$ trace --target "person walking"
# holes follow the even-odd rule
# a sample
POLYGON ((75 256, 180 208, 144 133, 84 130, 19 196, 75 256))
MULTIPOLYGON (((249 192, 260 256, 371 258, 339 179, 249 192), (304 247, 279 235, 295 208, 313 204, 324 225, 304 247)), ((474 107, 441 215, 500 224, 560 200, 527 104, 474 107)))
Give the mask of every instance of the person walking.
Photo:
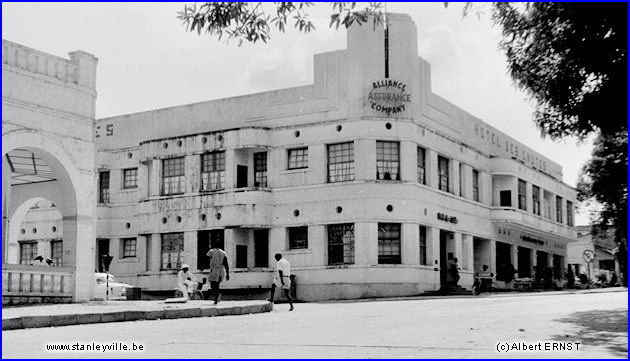
POLYGON ((280 253, 274 254, 277 261, 274 272, 274 280, 271 286, 271 293, 270 302, 274 303, 275 288, 278 287, 282 289, 284 293, 290 304, 289 312, 294 310, 292 299, 289 292, 291 284, 290 275, 290 264, 288 260, 284 259, 280 253))
POLYGON ((229 279, 229 266, 226 253, 222 249, 218 248, 218 244, 216 242, 212 242, 211 246, 212 248, 207 252, 207 256, 210 258, 209 273, 208 279, 212 292, 214 295, 214 304, 218 304, 220 296, 220 284, 224 278, 227 282, 229 279))

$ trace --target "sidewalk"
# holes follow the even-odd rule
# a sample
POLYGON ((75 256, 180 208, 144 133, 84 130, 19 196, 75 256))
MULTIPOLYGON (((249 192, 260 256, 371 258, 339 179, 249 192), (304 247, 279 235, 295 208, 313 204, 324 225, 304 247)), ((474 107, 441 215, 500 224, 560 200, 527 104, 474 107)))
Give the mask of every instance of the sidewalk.
POLYGON ((94 301, 86 303, 45 305, 2 308, 2 330, 10 330, 28 328, 51 327, 83 324, 146 320, 169 319, 199 317, 209 317, 231 315, 239 315, 255 313, 270 312, 273 308, 272 304, 266 301, 224 301, 215 306, 212 301, 191 301, 179 304, 167 304, 163 301, 94 301))

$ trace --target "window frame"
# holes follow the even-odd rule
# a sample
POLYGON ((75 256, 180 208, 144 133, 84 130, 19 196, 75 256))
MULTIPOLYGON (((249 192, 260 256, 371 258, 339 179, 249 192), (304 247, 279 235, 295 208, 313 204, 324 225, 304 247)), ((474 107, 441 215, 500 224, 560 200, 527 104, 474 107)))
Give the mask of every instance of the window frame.
POLYGON ((38 254, 38 242, 33 240, 28 240, 30 241, 20 241, 18 242, 19 246, 19 252, 20 257, 19 260, 19 264, 26 265, 31 265, 33 260, 38 254), (27 259, 23 258, 25 252, 24 251, 24 246, 29 246, 30 248, 30 253, 31 257, 27 259))
POLYGON ((566 206, 567 222, 567 226, 573 227, 574 225, 574 215, 573 202, 568 200, 566 200, 566 206))
POLYGON ((472 171, 472 193, 473 201, 480 202, 480 175, 479 170, 473 168, 472 171))
POLYGON ((378 223, 378 264, 402 264, 402 254, 401 250, 402 242, 402 228, 400 223, 378 223), (390 248, 393 246, 397 246, 399 252, 395 253, 391 249, 386 252, 386 248, 390 248), (392 233, 397 234, 397 238, 393 236, 392 233), (393 228, 389 230, 386 228, 393 228))
POLYGON ((62 267, 63 265, 63 240, 51 240, 50 243, 50 258, 52 261, 55 267, 62 267), (60 249, 56 249, 56 245, 60 247, 60 249))
POLYGON ((162 185, 161 190, 162 190, 161 195, 175 195, 184 194, 186 189, 185 174, 185 157, 175 157, 169 158, 162 159, 162 168, 161 181, 162 185), (181 162, 181 167, 178 165, 172 165, 176 168, 173 171, 180 169, 182 174, 176 173, 169 175, 166 174, 167 168, 167 164, 177 162, 181 162), (172 184, 170 180, 176 179, 177 189, 178 190, 174 191, 169 185, 169 190, 167 193, 167 184, 172 184))
POLYGON ((401 176, 400 172, 401 168, 400 143, 399 141, 376 140, 376 180, 383 181, 401 181, 401 176), (392 171, 395 171, 395 176, 392 178, 392 171), (388 180, 385 175, 390 175, 388 180))
POLYGON ((111 175, 109 170, 107 171, 99 171, 98 188, 98 204, 109 204, 111 199, 111 195, 110 186, 111 175))
POLYGON ((166 271, 179 270, 183 262, 184 254, 184 232, 173 232, 171 233, 161 233, 160 268, 161 271, 166 271), (179 249, 173 249, 173 242, 175 241, 182 244, 174 244, 179 249), (165 263, 165 250, 168 254, 168 261, 169 262, 165 263), (172 254, 176 254, 176 259, 174 265, 172 259, 172 254), (165 241, 171 242, 170 247, 165 247, 165 241), (164 239, 166 238, 170 238, 173 237, 172 239, 164 239), (170 268, 165 266, 170 265, 170 268))
POLYGON ((200 183, 201 191, 205 192, 225 189, 226 165, 226 160, 225 151, 214 151, 201 154, 200 161, 200 175, 201 179, 200 183), (211 169, 206 169, 207 166, 211 169), (216 178, 215 182, 212 181, 216 178))
POLYGON ((253 154, 254 162, 254 186, 264 188, 268 187, 268 154, 265 150, 265 152, 256 152, 253 154))
POLYGON ((556 195, 556 222, 563 224, 563 220, 562 211, 563 207, 562 206, 562 197, 556 195))
POLYGON ((444 156, 438 155, 438 159, 437 163, 438 169, 438 189, 447 192, 451 193, 450 180, 450 159, 444 156))
POLYGON ((122 259, 129 258, 136 258, 137 256, 137 238, 135 237, 127 237, 125 238, 121 238, 121 257, 122 259), (133 241, 133 247, 128 246, 128 242, 130 242, 133 241))
POLYGON ((525 211, 527 211, 527 184, 525 180, 519 179, 518 178, 517 185, 517 198, 518 202, 517 203, 518 209, 525 211))
POLYGON ((291 170, 308 169, 308 147, 299 147, 297 148, 291 148, 287 150, 287 170, 291 170))
POLYGON ((532 185, 532 210, 533 214, 540 216, 541 214, 541 189, 540 187, 536 185, 532 185))
POLYGON ((308 226, 297 226, 295 227, 287 227, 287 246, 289 250, 304 249, 308 249, 308 226), (294 239, 292 238, 299 235, 303 233, 304 239, 294 239), (296 242, 303 242, 303 244, 296 244, 296 242))
POLYGON ((355 236, 354 223, 342 223, 340 224, 331 224, 327 225, 327 234, 328 264, 329 266, 355 264, 355 236), (347 232, 350 232, 351 238, 346 237, 347 232), (343 260, 339 262, 335 260, 340 258, 343 260), (341 249, 341 254, 338 253, 337 249, 341 249))
POLYGON ((136 168, 129 168, 123 169, 122 176, 122 189, 137 189, 138 187, 138 167, 134 167, 136 168), (128 173, 126 173, 131 171, 135 171, 135 175, 128 178, 128 173), (130 185, 131 181, 132 179, 133 181, 133 185, 130 185))
POLYGON ((327 183, 336 183, 354 181, 355 179, 355 168, 354 145, 354 141, 349 142, 337 143, 327 145, 327 183), (333 176, 333 170, 335 173, 333 176))
POLYGON ((426 154, 427 152, 425 148, 418 146, 417 149, 417 180, 419 184, 427 185, 426 184, 426 154))
POLYGON ((428 265, 427 242, 427 227, 425 226, 419 226, 419 264, 424 266, 428 265))

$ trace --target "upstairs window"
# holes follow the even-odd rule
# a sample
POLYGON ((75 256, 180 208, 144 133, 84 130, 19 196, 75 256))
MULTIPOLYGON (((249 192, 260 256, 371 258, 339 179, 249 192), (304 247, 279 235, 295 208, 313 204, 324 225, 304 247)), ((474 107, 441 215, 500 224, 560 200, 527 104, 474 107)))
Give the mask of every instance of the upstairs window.
POLYGON ((450 192, 450 188, 449 186, 450 180, 449 163, 449 159, 444 157, 438 156, 438 189, 446 192, 450 192))
POLYGON ((20 264, 26 265, 30 265, 33 261, 33 260, 37 255, 38 250, 37 246, 37 242, 20 242, 20 264))
POLYGON ((337 182, 353 181, 355 179, 354 158, 354 142, 347 142, 349 143, 332 144, 328 146, 328 182, 332 183, 337 182))
POLYGON ((572 227, 573 225, 574 227, 574 221, 573 206, 573 202, 569 201, 566 202, 567 220, 567 225, 572 227))
POLYGON ((299 169, 308 168, 308 147, 303 148, 289 149, 288 152, 288 170, 295 169, 299 169))
POLYGON ((526 182, 520 179, 518 179, 518 208, 522 210, 526 210, 526 182))
POLYGON ((556 196, 556 221, 559 223, 563 223, 562 206, 562 197, 558 196, 556 196))
POLYGON ((400 180, 400 165, 399 142, 377 141, 376 145, 377 147, 376 152, 377 180, 400 180))
POLYGON ((541 191, 540 187, 533 185, 532 188, 532 197, 533 213, 537 215, 541 215, 540 198, 540 191, 541 191))
POLYGON ((98 202, 102 204, 106 204, 110 202, 110 171, 103 171, 99 173, 99 183, 98 202))
POLYGON ((472 171, 472 190, 473 200, 477 202, 481 201, 480 200, 479 185, 479 171, 474 169, 472 171))
POLYGON ((123 170, 123 189, 128 189, 137 188, 138 184, 138 168, 129 168, 131 169, 127 169, 123 170))
POLYGON ((215 152, 202 155, 201 173, 202 177, 201 191, 208 191, 212 190, 223 189, 225 185, 225 152, 215 152))
POLYGON ((426 185, 426 151, 423 147, 418 147, 417 150, 417 179, 418 183, 426 185))
POLYGON ((162 193, 163 195, 184 194, 185 176, 185 162, 184 157, 179 157, 177 158, 164 159, 162 163, 163 167, 162 182, 163 180, 162 193))
POLYGON ((50 243, 51 247, 51 259, 55 267, 62 267, 63 265, 63 241, 59 240, 55 241, 51 241, 50 243))
POLYGON ((267 187, 267 152, 259 152, 254 154, 254 187, 267 187))

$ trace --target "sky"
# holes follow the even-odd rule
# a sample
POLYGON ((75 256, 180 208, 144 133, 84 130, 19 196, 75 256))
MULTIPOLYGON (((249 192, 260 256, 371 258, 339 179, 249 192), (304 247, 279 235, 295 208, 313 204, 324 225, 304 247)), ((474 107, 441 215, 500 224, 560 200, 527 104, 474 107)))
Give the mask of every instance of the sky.
MULTIPOLYGON (((313 83, 313 54, 346 48, 346 30, 329 29, 330 9, 328 3, 317 4, 309 12, 317 30, 308 34, 299 33, 292 29, 284 33, 274 33, 268 43, 238 45, 237 41, 224 42, 207 35, 187 32, 176 13, 183 10, 185 3, 8 3, 2 2, 2 38, 55 55, 67 58, 70 51, 81 50, 94 54, 98 58, 96 116, 100 118, 308 84, 313 83)), ((563 166, 563 181, 572 187, 576 186, 579 169, 591 157, 592 137, 582 144, 571 138, 558 141, 543 139, 532 121, 533 103, 528 95, 516 89, 508 74, 505 56, 497 49, 501 31, 491 23, 488 11, 481 7, 482 14, 463 17, 460 3, 451 3, 446 8, 443 2, 430 3, 387 3, 386 11, 410 14, 418 29, 418 54, 432 64, 432 91, 563 166)), ((576 224, 588 224, 587 211, 578 209, 576 224)))

